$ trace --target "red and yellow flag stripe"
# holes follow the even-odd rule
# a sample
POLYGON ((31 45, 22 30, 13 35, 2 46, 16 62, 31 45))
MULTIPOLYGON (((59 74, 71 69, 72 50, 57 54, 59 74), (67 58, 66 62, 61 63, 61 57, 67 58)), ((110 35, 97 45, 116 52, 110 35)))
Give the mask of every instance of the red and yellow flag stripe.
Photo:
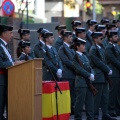
MULTIPOLYGON (((56 120, 56 103, 55 88, 55 82, 50 82, 46 83, 43 83, 43 88, 42 103, 42 112, 43 120, 56 120)), ((67 82, 59 82, 58 84, 62 92, 62 94, 60 94, 60 93, 57 89, 58 104, 58 108, 59 120, 69 120, 70 112, 70 98, 69 83, 67 82)))

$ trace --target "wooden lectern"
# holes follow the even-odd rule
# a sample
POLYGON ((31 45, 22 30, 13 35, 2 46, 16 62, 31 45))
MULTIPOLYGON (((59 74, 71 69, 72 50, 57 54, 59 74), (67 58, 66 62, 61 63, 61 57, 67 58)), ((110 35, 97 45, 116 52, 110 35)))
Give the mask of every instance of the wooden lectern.
POLYGON ((29 61, 28 61, 18 65, 13 66, 9 68, 8 69, 8 120, 42 120, 42 59, 34 59, 29 61))

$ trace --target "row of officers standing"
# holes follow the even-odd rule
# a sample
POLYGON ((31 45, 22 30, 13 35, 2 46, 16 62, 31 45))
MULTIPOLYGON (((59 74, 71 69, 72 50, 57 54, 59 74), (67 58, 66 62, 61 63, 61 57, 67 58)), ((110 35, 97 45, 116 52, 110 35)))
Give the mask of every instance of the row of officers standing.
MULTIPOLYGON (((79 21, 74 21, 70 24, 72 24, 73 31, 67 31, 66 26, 64 25, 59 25, 54 28, 58 31, 58 38, 54 41, 53 33, 48 30, 44 28, 40 28, 37 32, 38 32, 39 38, 38 43, 35 45, 33 50, 31 50, 30 45, 30 29, 19 29, 18 32, 20 35, 21 40, 18 45, 17 51, 17 55, 20 61, 15 62, 12 58, 11 54, 6 45, 6 44, 13 36, 6 39, 5 32, 12 31, 13 27, 4 25, 0 25, 0 76, 7 76, 3 72, 6 68, 12 65, 21 63, 25 60, 29 60, 35 58, 44 58, 43 63, 43 67, 42 76, 44 81, 52 80, 63 81, 69 81, 70 88, 71 102, 71 114, 75 114, 75 120, 82 120, 82 115, 83 107, 85 104, 86 118, 88 120, 99 120, 99 108, 101 108, 102 114, 102 120, 118 120, 114 117, 120 116, 120 55, 119 38, 120 32, 120 20, 114 20, 111 22, 107 19, 102 19, 99 24, 94 20, 88 20, 86 24, 88 25, 88 30, 82 27, 82 23, 79 21)), ((7 91, 7 77, 5 78, 2 77, 3 81, 6 81, 3 85, 0 81, 0 95, 2 99, 0 99, 0 120, 4 120, 2 118, 4 110, 5 104, 7 107, 6 89, 7 91)))

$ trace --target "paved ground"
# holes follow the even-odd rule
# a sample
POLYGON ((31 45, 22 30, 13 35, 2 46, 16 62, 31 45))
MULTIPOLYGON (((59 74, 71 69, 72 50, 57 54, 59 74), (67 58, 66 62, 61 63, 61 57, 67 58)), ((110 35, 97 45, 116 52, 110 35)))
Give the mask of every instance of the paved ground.
MULTIPOLYGON (((74 120, 74 116, 72 115, 70 118, 70 120, 74 120)), ((86 119, 85 115, 84 115, 82 120, 86 120, 86 119)), ((118 119, 116 120, 120 120, 120 116, 116 118, 118 119)), ((99 120, 102 120, 100 116, 99 120)))
MULTIPOLYGON (((84 112, 83 113, 83 119, 81 120, 86 120, 86 116, 84 112)), ((74 120, 74 116, 73 114, 70 118, 70 120, 74 120)), ((99 120, 101 120, 101 111, 100 113, 99 120)), ((120 120, 120 116, 119 116, 115 119, 120 120)))

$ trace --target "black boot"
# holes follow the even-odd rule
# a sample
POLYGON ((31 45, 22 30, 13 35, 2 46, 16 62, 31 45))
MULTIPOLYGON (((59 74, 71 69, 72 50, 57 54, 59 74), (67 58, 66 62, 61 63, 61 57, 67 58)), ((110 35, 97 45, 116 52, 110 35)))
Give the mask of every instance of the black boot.
POLYGON ((107 114, 108 115, 103 116, 102 119, 103 120, 118 120, 116 118, 112 118, 111 116, 107 114))

